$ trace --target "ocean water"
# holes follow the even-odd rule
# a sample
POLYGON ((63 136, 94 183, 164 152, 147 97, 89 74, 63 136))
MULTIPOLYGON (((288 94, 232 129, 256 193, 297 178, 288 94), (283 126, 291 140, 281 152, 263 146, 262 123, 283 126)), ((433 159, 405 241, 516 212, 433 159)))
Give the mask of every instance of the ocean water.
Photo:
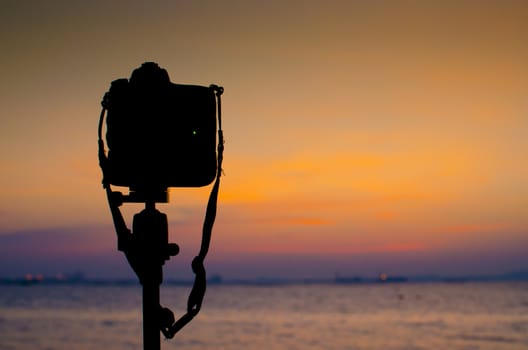
MULTIPOLYGON (((196 350, 201 349, 222 349, 313 350, 317 349, 356 350, 378 349, 383 350, 444 349, 459 350, 528 350, 528 283, 488 283, 467 283, 322 285, 248 286, 219 285, 208 288, 203 308, 198 317, 172 339, 161 343, 162 349, 196 350)), ((41 350, 102 349, 114 350, 142 349, 141 288, 132 286, 33 285, 29 286, 0 286, 0 350, 31 349, 41 350)), ((162 304, 171 308, 178 317, 183 312, 189 288, 177 286, 162 286, 162 304)))

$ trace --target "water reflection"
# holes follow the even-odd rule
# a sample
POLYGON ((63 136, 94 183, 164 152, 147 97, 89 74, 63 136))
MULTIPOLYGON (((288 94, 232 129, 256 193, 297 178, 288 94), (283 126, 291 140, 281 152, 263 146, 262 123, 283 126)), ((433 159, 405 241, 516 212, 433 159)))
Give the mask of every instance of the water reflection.
MULTIPOLYGON (((163 349, 288 349, 473 349, 487 350, 528 348, 528 283, 408 284, 393 285, 330 285, 288 286, 213 286, 208 291, 203 310, 199 317, 173 340, 161 343, 163 349)), ((115 350, 141 348, 141 291, 139 287, 43 286, 26 287, 4 286, 0 288, 0 349, 92 349, 101 348, 115 350)), ((172 307, 184 305, 188 289, 183 287, 163 288, 162 300, 172 307)))

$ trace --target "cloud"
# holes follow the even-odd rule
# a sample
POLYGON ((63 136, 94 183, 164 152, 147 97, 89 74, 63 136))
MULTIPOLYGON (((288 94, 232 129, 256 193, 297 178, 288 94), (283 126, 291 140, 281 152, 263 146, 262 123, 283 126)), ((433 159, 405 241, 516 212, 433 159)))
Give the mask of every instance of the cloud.
POLYGON ((89 227, 67 228, 48 228, 5 233, 0 234, 0 256, 4 257, 9 256, 18 256, 39 257, 51 255, 58 256, 88 256, 99 253, 107 248, 115 247, 115 235, 109 226, 90 226, 89 227))
POLYGON ((47 275, 55 275, 59 273, 69 273, 77 271, 84 271, 93 276, 107 269, 120 266, 119 255, 116 251, 115 235, 110 227, 98 226, 67 228, 57 228, 11 232, 3 232, 0 236, 0 276, 7 277, 17 277, 29 273, 39 273, 47 275))

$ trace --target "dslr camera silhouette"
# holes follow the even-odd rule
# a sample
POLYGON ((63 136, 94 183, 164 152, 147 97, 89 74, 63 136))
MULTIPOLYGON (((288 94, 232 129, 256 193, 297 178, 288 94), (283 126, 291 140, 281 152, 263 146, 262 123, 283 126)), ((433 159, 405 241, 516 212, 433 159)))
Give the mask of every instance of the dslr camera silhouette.
POLYGON ((207 86, 173 84, 170 80, 167 71, 161 68, 156 63, 148 62, 133 71, 130 79, 119 79, 112 82, 109 90, 103 100, 103 107, 107 109, 106 141, 109 149, 104 168, 104 181, 112 185, 129 187, 131 192, 136 198, 129 201, 144 202, 144 195, 165 193, 168 187, 198 187, 208 185, 214 180, 217 173, 216 134, 217 129, 216 106, 216 95, 221 88, 215 85, 207 86))

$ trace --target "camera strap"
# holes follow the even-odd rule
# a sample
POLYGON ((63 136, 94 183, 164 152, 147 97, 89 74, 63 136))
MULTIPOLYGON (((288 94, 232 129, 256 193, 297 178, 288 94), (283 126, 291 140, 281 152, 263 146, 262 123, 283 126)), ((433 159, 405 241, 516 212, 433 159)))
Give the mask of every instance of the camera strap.
POLYGON ((206 290, 206 271, 204 265, 204 261, 209 249, 214 222, 216 217, 218 192, 220 184, 220 178, 222 174, 222 163, 223 159, 224 143, 221 114, 221 96, 223 92, 223 88, 216 85, 209 86, 214 90, 217 98, 218 132, 219 139, 217 149, 217 172, 216 179, 211 191, 208 202, 202 232, 202 236, 201 245, 199 253, 193 260, 191 265, 192 269, 195 274, 195 280, 187 302, 187 312, 168 328, 161 327, 161 331, 167 339, 170 339, 196 316, 200 310, 206 290))
MULTIPOLYGON (((221 114, 221 97, 224 88, 216 85, 209 86, 215 93, 217 101, 218 134, 217 159, 217 172, 215 181, 209 196, 202 232, 202 236, 200 250, 198 254, 193 260, 191 264, 192 270, 195 275, 194 283, 187 302, 187 312, 171 325, 160 325, 160 330, 167 339, 173 338, 175 334, 191 321, 200 311, 203 300, 206 290, 206 273, 204 262, 209 249, 212 233, 213 226, 216 218, 217 206, 217 201, 220 183, 220 178, 222 174, 222 163, 223 159, 224 143, 221 114)), ((122 203, 119 201, 111 190, 110 184, 107 179, 108 171, 108 159, 105 152, 104 143, 102 136, 103 121, 108 108, 109 93, 106 93, 101 103, 102 105, 98 129, 98 150, 99 162, 103 175, 102 184, 107 193, 107 196, 118 239, 118 249, 126 253, 126 248, 131 232, 127 227, 119 208, 122 203)))

